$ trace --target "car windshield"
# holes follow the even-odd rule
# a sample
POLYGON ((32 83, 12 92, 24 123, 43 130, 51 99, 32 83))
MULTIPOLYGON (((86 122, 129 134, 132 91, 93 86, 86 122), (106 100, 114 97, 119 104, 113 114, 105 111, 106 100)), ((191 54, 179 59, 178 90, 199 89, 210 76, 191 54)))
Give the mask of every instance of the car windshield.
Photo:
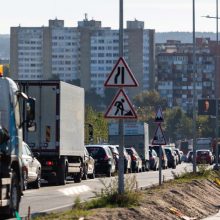
POLYGON ((172 154, 170 149, 165 149, 165 151, 167 155, 171 155, 172 154))
POLYGON ((98 159, 106 156, 106 154, 105 150, 101 147, 87 147, 87 149, 89 153, 94 159, 98 159))

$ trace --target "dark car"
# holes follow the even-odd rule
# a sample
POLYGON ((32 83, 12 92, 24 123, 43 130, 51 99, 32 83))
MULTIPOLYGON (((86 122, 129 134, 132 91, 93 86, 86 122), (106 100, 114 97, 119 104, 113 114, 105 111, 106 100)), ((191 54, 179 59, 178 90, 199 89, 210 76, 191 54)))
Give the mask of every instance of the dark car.
MULTIPOLYGON (((128 153, 124 147, 124 173, 130 172, 129 173, 131 172, 131 157, 128 153)), ((119 150, 119 146, 117 146, 118 152, 119 150)))
POLYGON ((83 175, 83 179, 86 180, 87 178, 88 177, 92 179, 96 178, 95 177, 95 161, 89 154, 86 148, 84 150, 84 164, 83 175))
POLYGON ((114 159, 111 151, 107 145, 86 145, 86 149, 88 150, 90 156, 92 156, 95 161, 95 170, 96 174, 107 174, 105 175, 109 177, 114 173, 115 173, 116 166, 115 165, 115 161, 114 159))
POLYGON ((175 169, 176 167, 176 156, 172 148, 168 147, 164 147, 166 155, 167 155, 168 161, 168 167, 175 169))
POLYGON ((189 151, 187 154, 186 158, 186 162, 191 163, 189 162, 193 162, 193 151, 189 151))
POLYGON ((142 160, 136 151, 133 147, 129 147, 131 148, 126 148, 127 153, 131 156, 131 168, 132 172, 141 172, 142 170, 142 160))
POLYGON ((211 151, 209 150, 203 149, 205 150, 197 150, 196 153, 196 163, 204 164, 208 164, 212 165, 214 161, 214 157, 211 151))
POLYGON ((154 171, 158 170, 159 166, 159 158, 155 150, 153 149, 149 149, 149 155, 150 169, 152 170, 156 170, 154 171))
POLYGON ((163 169, 167 169, 168 165, 168 161, 165 151, 163 147, 160 146, 155 145, 149 146, 149 149, 154 149, 156 152, 159 158, 159 154, 160 148, 161 147, 162 155, 162 167, 163 169))

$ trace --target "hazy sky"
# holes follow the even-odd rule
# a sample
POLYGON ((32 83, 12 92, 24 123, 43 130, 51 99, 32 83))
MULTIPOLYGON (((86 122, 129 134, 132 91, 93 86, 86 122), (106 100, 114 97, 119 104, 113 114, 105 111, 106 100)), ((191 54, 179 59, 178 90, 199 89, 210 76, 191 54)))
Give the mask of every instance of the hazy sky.
MULTIPOLYGON (((119 25, 119 0, 33 0, 1 0, 0 27, 0 34, 6 34, 10 33, 10 27, 20 25, 24 27, 31 26, 39 27, 43 25, 48 27, 48 20, 56 18, 59 19, 63 19, 67 27, 73 27, 77 26, 77 21, 84 19, 86 12, 88 15, 88 19, 92 19, 102 21, 102 27, 111 27, 114 29, 118 29, 119 25)), ((124 0, 124 21, 137 19, 145 22, 145 28, 149 28, 154 29, 158 32, 173 31, 192 31, 192 0, 124 0)), ((195 0, 196 6, 196 31, 207 31, 216 32, 216 23, 215 19, 208 19, 201 16, 205 15, 216 16, 216 0, 195 0)))

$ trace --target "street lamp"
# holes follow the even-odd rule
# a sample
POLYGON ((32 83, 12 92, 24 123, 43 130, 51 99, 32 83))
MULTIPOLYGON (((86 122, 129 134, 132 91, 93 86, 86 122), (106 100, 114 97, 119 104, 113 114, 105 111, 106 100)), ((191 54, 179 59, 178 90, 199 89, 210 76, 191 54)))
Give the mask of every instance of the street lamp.
POLYGON ((196 173, 196 62, 195 45, 195 0, 193 0, 193 6, 192 4, 193 12, 193 20, 192 18, 193 26, 193 173, 196 173))
POLYGON ((219 43, 218 36, 218 19, 220 19, 218 16, 218 0, 216 0, 216 15, 215 17, 207 15, 202 17, 211 18, 217 19, 216 20, 216 43, 217 47, 216 52, 216 66, 215 83, 215 89, 216 107, 216 127, 215 132, 216 130, 216 146, 215 150, 216 156, 216 163, 214 168, 218 170, 219 169, 218 164, 219 160, 218 149, 218 135, 219 131, 218 118, 219 118, 218 113, 218 105, 219 89, 218 82, 219 84, 218 70, 219 72, 218 59, 219 59, 218 52, 219 48, 218 47, 219 43))

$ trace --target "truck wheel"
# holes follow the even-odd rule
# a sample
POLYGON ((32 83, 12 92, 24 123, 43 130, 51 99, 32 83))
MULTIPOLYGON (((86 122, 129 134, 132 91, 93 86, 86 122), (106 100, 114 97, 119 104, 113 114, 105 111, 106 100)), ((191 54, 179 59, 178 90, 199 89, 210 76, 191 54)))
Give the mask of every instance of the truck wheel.
POLYGON ((65 185, 66 183, 67 169, 66 164, 65 166, 65 161, 63 161, 63 162, 60 169, 58 171, 58 184, 61 185, 65 185))
POLYGON ((74 182, 76 183, 80 183, 82 178, 82 176, 81 171, 79 174, 78 172, 75 176, 74 174, 74 182))
POLYGON ((19 210, 20 194, 18 178, 16 173, 14 171, 12 174, 11 190, 10 195, 11 195, 10 200, 10 205, 6 207, 3 208, 3 212, 5 213, 5 217, 8 218, 15 217, 15 212, 19 210))

